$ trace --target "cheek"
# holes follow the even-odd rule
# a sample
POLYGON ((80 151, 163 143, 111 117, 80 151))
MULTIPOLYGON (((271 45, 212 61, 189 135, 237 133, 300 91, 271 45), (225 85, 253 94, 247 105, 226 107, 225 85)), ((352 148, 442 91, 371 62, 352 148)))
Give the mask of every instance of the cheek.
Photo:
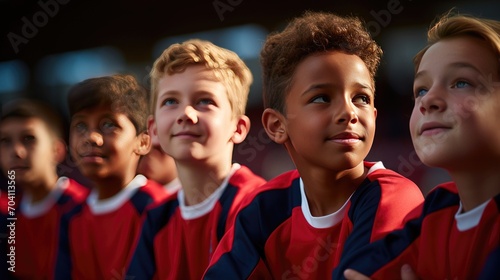
POLYGON ((415 106, 410 117, 409 123, 409 127, 412 138, 416 132, 418 122, 421 116, 421 113, 420 113, 418 108, 416 107, 415 106))

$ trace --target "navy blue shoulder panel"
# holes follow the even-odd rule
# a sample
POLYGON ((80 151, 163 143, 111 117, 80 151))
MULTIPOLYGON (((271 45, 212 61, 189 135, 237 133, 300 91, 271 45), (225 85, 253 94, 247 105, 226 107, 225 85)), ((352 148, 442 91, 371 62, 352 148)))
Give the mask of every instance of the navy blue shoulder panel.
POLYGON ((146 193, 140 189, 129 199, 137 211, 139 215, 142 215, 145 209, 148 205, 154 201, 150 194, 146 193))
POLYGON ((154 237, 165 225, 167 225, 170 219, 174 214, 176 210, 179 206, 179 202, 176 198, 172 200, 169 200, 155 207, 148 210, 147 215, 147 222, 151 227, 152 233, 154 237))
POLYGON ((215 265, 209 268, 206 273, 204 279, 221 279, 221 277, 229 279, 245 279, 249 277, 257 265, 260 259, 265 260, 264 247, 267 240, 272 233, 283 223, 291 217, 293 208, 301 205, 301 196, 299 182, 299 178, 295 178, 292 182, 290 187, 264 191, 256 196, 250 204, 241 210, 237 215, 234 230, 234 240, 230 251, 222 255, 215 265))
POLYGON ((238 188, 230 184, 228 184, 228 185, 219 199, 219 202, 222 208, 222 210, 218 220, 217 231, 217 240, 220 241, 224 235, 227 221, 227 218, 232 205, 233 205, 234 199, 237 194, 239 190, 238 188))

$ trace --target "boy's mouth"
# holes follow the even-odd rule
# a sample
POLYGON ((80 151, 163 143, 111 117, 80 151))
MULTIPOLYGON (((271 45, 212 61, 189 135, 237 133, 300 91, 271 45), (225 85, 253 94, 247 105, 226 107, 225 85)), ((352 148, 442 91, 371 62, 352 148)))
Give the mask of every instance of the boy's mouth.
POLYGON ((103 154, 99 153, 88 153, 80 155, 82 162, 89 163, 102 163, 105 159, 106 158, 103 154))
POLYGON ((24 165, 13 165, 15 166, 11 166, 9 169, 9 170, 20 171, 24 171, 29 169, 31 167, 24 165))
POLYGON ((200 137, 200 134, 197 134, 193 132, 187 131, 183 131, 181 132, 175 133, 174 132, 173 137, 188 138, 193 138, 200 137))

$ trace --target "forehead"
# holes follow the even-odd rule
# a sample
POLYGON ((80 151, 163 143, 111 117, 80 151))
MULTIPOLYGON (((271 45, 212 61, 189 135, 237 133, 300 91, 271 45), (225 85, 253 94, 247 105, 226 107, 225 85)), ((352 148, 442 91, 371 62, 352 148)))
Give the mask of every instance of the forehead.
POLYGON ((225 85, 221 80, 217 78, 213 70, 208 69, 204 66, 200 65, 192 65, 194 66, 189 66, 182 72, 172 74, 163 76, 159 81, 158 88, 159 95, 175 92, 184 93, 190 93, 200 91, 205 91, 216 94, 226 94, 226 89, 225 85))
POLYGON ((33 117, 24 118, 22 117, 8 117, 0 122, 0 133, 4 134, 22 131, 45 132, 49 132, 48 128, 45 123, 41 119, 33 117))
POLYGON ((450 38, 439 41, 430 47, 423 56, 419 66, 417 72, 424 71, 428 71, 440 69, 440 67, 448 67, 452 65, 462 65, 467 64, 472 66, 479 70, 483 75, 493 75, 493 77, 498 77, 500 69, 500 59, 488 43, 478 38, 467 36, 462 36, 460 37, 450 38))
POLYGON ((291 85, 294 86, 300 83, 323 83, 346 84, 361 84, 366 85, 373 90, 373 83, 368 69, 362 59, 356 55, 346 54, 342 52, 334 51, 329 52, 310 55, 298 64, 293 76, 291 85))
POLYGON ((72 121, 93 121, 100 120, 104 118, 111 118, 117 121, 129 122, 132 123, 132 122, 125 113, 123 113, 118 109, 114 108, 110 105, 101 106, 90 108, 84 109, 77 112, 72 116, 72 121))

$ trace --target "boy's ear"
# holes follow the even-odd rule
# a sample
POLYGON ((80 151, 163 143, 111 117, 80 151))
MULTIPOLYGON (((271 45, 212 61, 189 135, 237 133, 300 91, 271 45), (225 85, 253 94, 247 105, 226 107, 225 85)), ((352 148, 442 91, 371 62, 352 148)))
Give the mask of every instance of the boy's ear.
POLYGON ((54 151, 55 159, 58 164, 64 162, 67 152, 67 147, 65 141, 59 138, 56 138, 54 142, 54 151))
POLYGON ((151 115, 152 116, 148 117, 148 132, 151 138, 151 140, 152 146, 157 145, 159 145, 159 141, 157 133, 157 129, 155 121, 153 116, 151 115))
POLYGON ((236 125, 236 130, 233 134, 231 138, 231 140, 234 144, 238 144, 243 142, 248 134, 250 129, 251 124, 250 119, 245 115, 241 115, 243 116, 238 117, 236 125))
POLYGON ((279 112, 275 110, 270 108, 266 108, 262 115, 262 123, 265 130, 269 137, 275 142, 279 144, 284 144, 288 139, 288 135, 286 131, 286 128, 284 120, 284 116, 279 112))
POLYGON ((152 145, 151 140, 151 138, 147 131, 143 131, 145 132, 141 132, 137 137, 138 137, 138 145, 136 148, 135 153, 141 156, 148 154, 150 150, 152 145))

